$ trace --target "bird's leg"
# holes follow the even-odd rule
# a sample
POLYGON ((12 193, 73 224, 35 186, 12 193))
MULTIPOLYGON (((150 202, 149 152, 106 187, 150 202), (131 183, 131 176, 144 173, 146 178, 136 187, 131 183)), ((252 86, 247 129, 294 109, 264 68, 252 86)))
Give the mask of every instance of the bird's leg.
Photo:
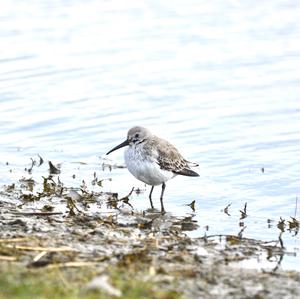
POLYGON ((154 187, 155 186, 152 186, 150 191, 149 196, 151 207, 153 210, 154 208, 152 200, 152 194, 154 187))
POLYGON ((165 211, 163 203, 163 197, 164 191, 166 187, 166 185, 164 182, 162 185, 162 189, 160 198, 161 206, 161 212, 164 213, 165 211))

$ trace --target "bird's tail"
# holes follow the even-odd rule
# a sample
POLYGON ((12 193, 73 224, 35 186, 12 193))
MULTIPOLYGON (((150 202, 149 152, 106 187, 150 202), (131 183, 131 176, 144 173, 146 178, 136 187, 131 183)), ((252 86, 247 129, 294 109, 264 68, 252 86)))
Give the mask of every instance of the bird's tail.
POLYGON ((180 175, 187 176, 195 177, 199 176, 199 174, 192 170, 188 168, 184 168, 179 171, 176 171, 175 173, 180 175))

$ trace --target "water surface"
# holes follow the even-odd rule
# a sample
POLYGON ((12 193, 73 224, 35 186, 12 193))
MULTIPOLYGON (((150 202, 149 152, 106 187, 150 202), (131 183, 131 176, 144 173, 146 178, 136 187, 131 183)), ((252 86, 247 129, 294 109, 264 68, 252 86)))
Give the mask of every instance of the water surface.
MULTIPOLYGON (((124 169, 102 170, 102 158, 109 149, 123 141, 129 128, 135 125, 143 125, 172 142, 186 158, 199 163, 200 178, 178 177, 168 183, 165 196, 165 209, 177 215, 194 214, 186 204, 196 199, 195 217, 200 227, 190 235, 199 236, 206 234, 237 234, 244 225, 243 236, 268 240, 277 239, 280 231, 276 226, 281 217, 288 220, 293 216, 300 218, 295 203, 299 196, 300 116, 300 4, 294 1, 216 1, 210 2, 193 0, 164 3, 155 0, 147 1, 28 1, 24 4, 16 0, 2 2, 0 16, 0 147, 1 155, 0 162, 1 184, 8 184, 24 176, 24 168, 30 166, 30 158, 39 154, 46 160, 62 163, 64 183, 78 187, 82 179, 92 178, 94 171, 100 178, 113 178, 104 184, 103 191, 116 191, 125 196, 133 187, 145 189, 144 185, 136 180, 124 169), (240 221, 240 212, 246 202, 248 217, 240 221), (230 217, 221 211, 229 204, 230 217), (88 163, 83 165, 74 162, 88 163)), ((287 231, 282 235, 285 245, 297 257, 286 255, 281 263, 284 269, 299 269, 299 236, 287 231)), ((132 203, 138 209, 149 208, 147 196, 149 189, 144 193, 133 196, 132 203)), ((110 156, 114 163, 123 163, 122 150, 110 156)), ((155 188, 154 201, 159 208, 159 188, 155 188)))

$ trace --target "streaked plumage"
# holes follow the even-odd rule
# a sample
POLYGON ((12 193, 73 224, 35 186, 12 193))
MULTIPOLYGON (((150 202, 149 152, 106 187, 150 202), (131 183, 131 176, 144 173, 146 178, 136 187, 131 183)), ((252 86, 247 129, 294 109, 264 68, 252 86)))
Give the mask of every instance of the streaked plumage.
POLYGON ((124 156, 126 165, 129 171, 139 180, 147 184, 152 186, 149 196, 152 209, 153 208, 152 199, 151 197, 154 186, 162 185, 162 191, 160 199, 161 201, 161 210, 164 211, 163 200, 163 195, 165 187, 165 182, 177 175, 192 176, 199 176, 199 174, 192 170, 190 167, 199 166, 195 163, 190 162, 183 158, 177 149, 167 141, 152 134, 148 129, 138 126, 132 128, 128 131, 127 138, 124 142, 114 148, 107 153, 108 154, 115 150, 125 146, 128 146, 125 151, 124 156))

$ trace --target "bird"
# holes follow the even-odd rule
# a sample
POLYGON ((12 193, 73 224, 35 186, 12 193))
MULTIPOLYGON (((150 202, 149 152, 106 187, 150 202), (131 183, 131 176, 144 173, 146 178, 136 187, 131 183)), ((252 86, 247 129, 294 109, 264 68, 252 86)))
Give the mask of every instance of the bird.
POLYGON ((173 145, 166 140, 156 136, 151 131, 144 127, 140 126, 134 126, 128 131, 126 140, 108 151, 106 155, 108 155, 114 151, 127 146, 126 150, 124 152, 125 163, 130 173, 136 178, 146 184, 152 186, 149 195, 151 208, 154 209, 152 198, 152 193, 155 186, 162 186, 160 198, 161 208, 161 213, 165 213, 163 198, 166 186, 166 182, 178 175, 193 177, 197 177, 200 175, 190 168, 193 167, 200 166, 198 164, 186 160, 173 145))

